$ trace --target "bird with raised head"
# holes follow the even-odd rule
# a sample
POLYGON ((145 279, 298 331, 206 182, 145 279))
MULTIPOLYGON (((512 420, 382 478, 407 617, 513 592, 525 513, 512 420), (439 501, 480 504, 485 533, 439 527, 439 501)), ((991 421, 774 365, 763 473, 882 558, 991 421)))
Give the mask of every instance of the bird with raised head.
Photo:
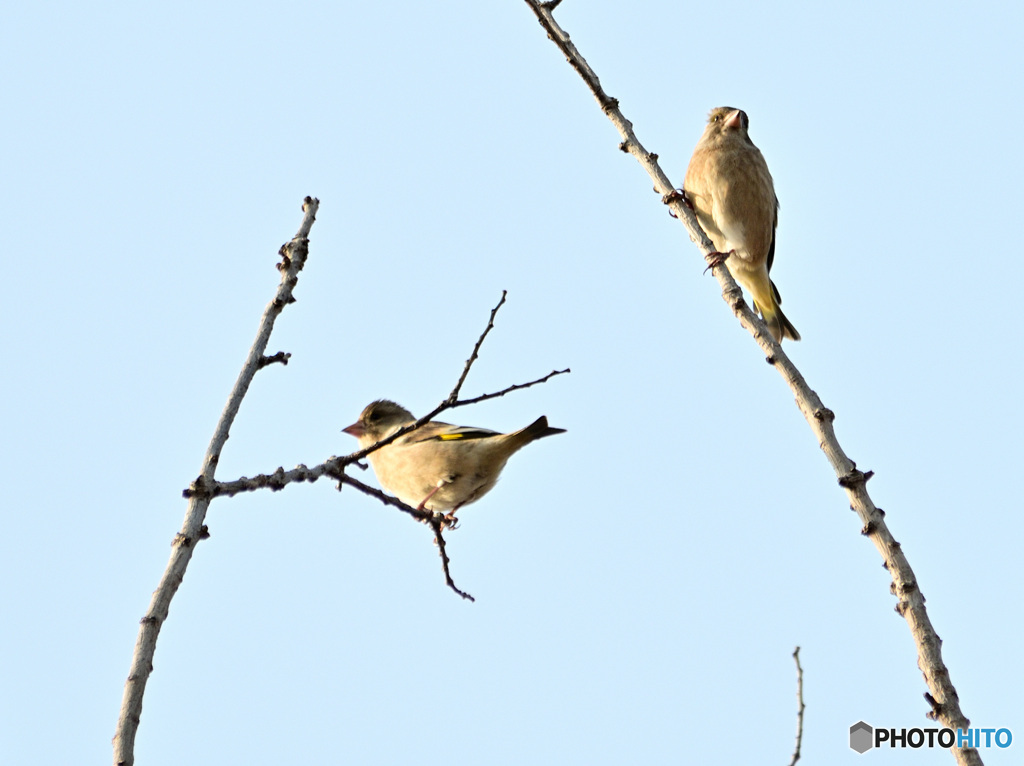
POLYGON ((774 259, 779 205, 766 161, 749 136, 749 119, 744 111, 730 107, 718 107, 710 113, 707 125, 691 157, 684 183, 684 192, 701 226, 712 240, 716 249, 735 280, 751 294, 755 311, 759 312, 776 341, 801 339, 799 333, 780 309, 781 297, 769 274, 774 259))

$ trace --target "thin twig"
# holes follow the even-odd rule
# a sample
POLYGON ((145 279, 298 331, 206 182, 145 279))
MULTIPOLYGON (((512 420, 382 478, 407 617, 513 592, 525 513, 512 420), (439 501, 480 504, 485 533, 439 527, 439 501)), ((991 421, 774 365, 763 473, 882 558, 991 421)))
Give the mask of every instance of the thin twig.
POLYGON ((487 326, 479 337, 474 347, 470 356, 467 360, 463 371, 455 386, 449 395, 447 401, 452 404, 458 401, 458 396, 474 362, 478 357, 478 353, 486 337, 494 327, 494 320, 497 313, 501 307, 506 301, 507 291, 503 289, 501 297, 496 306, 492 309, 487 326))
MULTIPOLYGON (((871 472, 861 472, 841 448, 833 430, 834 413, 826 408, 758 316, 753 313, 743 299, 741 291, 724 264, 712 270, 722 289, 723 298, 794 392, 797 403, 848 496, 863 525, 862 532, 872 540, 893 580, 891 591, 899 599, 895 610, 906 618, 918 651, 918 663, 929 690, 925 696, 931 708, 927 716, 940 721, 947 729, 967 729, 970 723, 960 708, 957 694, 941 655, 941 643, 927 615, 924 598, 910 565, 885 524, 882 511, 875 506, 865 488, 871 472)), ((554 19, 549 6, 536 0, 525 0, 550 38, 585 82, 623 139, 620 149, 633 155, 653 179, 656 191, 684 225, 707 261, 713 257, 714 246, 657 162, 658 156, 647 151, 636 138, 632 126, 619 109, 618 101, 604 92, 595 73, 554 19)), ((982 762, 976 749, 955 747, 951 749, 959 764, 974 766, 982 762)))
POLYGON ((341 484, 346 484, 353 487, 366 494, 376 498, 381 502, 396 508, 423 523, 431 523, 435 515, 433 511, 422 510, 408 505, 397 498, 378 489, 370 486, 344 473, 329 474, 335 479, 341 484))
POLYGON ((446 580, 446 584, 456 593, 464 599, 475 602, 474 597, 468 593, 461 590, 456 586, 450 574, 449 567, 450 562, 446 552, 446 545, 442 533, 445 523, 445 518, 443 514, 435 514, 429 523, 434 530, 435 534, 435 543, 437 544, 442 563, 443 572, 446 580))
POLYGON ((453 591, 465 599, 475 603, 474 597, 456 586, 450 572, 450 561, 447 555, 445 542, 443 536, 443 530, 451 525, 452 519, 442 513, 424 510, 410 506, 393 496, 386 494, 380 490, 365 484, 344 473, 332 474, 339 482, 339 489, 342 484, 347 484, 356 488, 368 495, 375 497, 381 502, 396 508, 417 520, 431 526, 435 534, 435 542, 438 547, 446 583, 453 591))
POLYGON ((531 387, 535 385, 547 382, 550 378, 571 372, 570 367, 562 370, 556 370, 542 377, 526 383, 512 385, 500 391, 482 395, 473 398, 460 400, 452 405, 452 407, 460 407, 478 403, 503 396, 509 393, 519 390, 531 387))
POLYGON ((794 766, 800 758, 801 750, 805 707, 803 695, 803 673, 799 657, 800 646, 797 646, 792 655, 795 661, 797 670, 797 693, 798 705, 797 730, 795 750, 789 766, 794 766))
MULTIPOLYGON (((204 522, 210 499, 206 493, 195 493, 189 502, 182 530, 174 537, 170 559, 141 624, 124 693, 116 732, 113 740, 114 764, 129 766, 134 763, 134 743, 141 716, 142 702, 147 681, 152 669, 156 643, 160 630, 168 615, 170 603, 180 585, 197 542, 208 536, 204 522)), ((194 484, 200 487, 212 483, 217 464, 242 400, 261 364, 276 319, 286 305, 294 301, 293 292, 308 255, 308 235, 318 210, 319 201, 307 196, 303 203, 303 220, 294 238, 280 248, 281 261, 278 265, 282 277, 274 297, 264 311, 256 337, 219 420, 204 458, 200 475, 194 484)))

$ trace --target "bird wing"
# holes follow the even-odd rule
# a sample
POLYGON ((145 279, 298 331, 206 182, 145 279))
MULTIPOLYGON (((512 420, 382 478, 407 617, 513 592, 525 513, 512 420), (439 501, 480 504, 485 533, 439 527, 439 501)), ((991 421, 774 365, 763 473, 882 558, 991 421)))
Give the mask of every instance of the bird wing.
POLYGON ((491 437, 501 435, 500 432, 479 428, 460 426, 437 422, 430 422, 417 431, 410 434, 410 442, 441 441, 471 440, 491 437))
POLYGON ((713 163, 714 158, 713 151, 704 146, 702 141, 696 148, 689 164, 684 182, 684 190, 704 231, 719 249, 725 248, 726 236, 719 227, 715 209, 720 203, 715 197, 713 185, 709 183, 714 172, 713 163))

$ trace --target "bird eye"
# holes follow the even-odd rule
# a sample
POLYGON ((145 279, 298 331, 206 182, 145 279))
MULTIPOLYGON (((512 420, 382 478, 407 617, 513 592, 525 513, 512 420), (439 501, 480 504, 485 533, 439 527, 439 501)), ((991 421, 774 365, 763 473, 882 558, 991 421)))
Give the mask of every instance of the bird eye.
POLYGON ((381 417, 381 413, 378 411, 374 411, 368 414, 368 422, 374 422, 379 421, 381 417))

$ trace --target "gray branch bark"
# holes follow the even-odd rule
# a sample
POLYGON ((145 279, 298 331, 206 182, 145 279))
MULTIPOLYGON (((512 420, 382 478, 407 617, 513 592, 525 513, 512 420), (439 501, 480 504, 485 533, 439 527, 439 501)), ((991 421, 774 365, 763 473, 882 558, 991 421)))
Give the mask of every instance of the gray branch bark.
MULTIPOLYGON (((181 531, 174 537, 170 559, 141 624, 124 693, 116 731, 113 741, 114 764, 126 766, 134 765, 134 746, 141 715, 145 687, 153 668, 153 659, 160 630, 168 615, 170 604, 182 581, 196 544, 208 535, 204 522, 211 497, 204 493, 198 493, 190 499, 181 531)), ((281 247, 281 280, 274 297, 264 311, 255 340, 223 410, 204 458, 198 483, 212 483, 220 456, 242 401, 257 371, 271 361, 287 361, 279 355, 265 357, 266 348, 276 319, 286 305, 294 301, 292 294, 308 254, 308 235, 318 210, 319 201, 306 196, 303 205, 304 216, 295 238, 281 247)))
MULTIPOLYGON (((720 264, 713 272, 722 289, 724 299, 745 329, 749 332, 794 393, 797 404, 848 496, 851 506, 863 523, 862 532, 875 544, 892 579, 891 591, 897 598, 896 611, 907 620, 918 652, 918 663, 928 687, 925 697, 930 706, 929 717, 954 730, 969 728, 969 721, 961 710, 957 694, 941 655, 941 642, 928 617, 924 597, 908 561, 887 527, 883 512, 873 504, 865 486, 872 473, 860 471, 841 448, 833 429, 834 413, 826 408, 761 320, 745 303, 740 289, 725 266, 720 264)), ((525 0, 554 44, 562 51, 571 66, 577 71, 623 138, 620 149, 634 156, 654 181, 655 189, 681 222, 708 262, 715 249, 692 212, 658 164, 658 157, 645 149, 634 134, 632 123, 624 117, 618 106, 618 101, 605 93, 596 74, 554 19, 552 13, 558 2, 541 3, 536 0, 525 0)), ((974 766, 982 763, 977 749, 954 747, 952 751, 958 764, 974 766)))

